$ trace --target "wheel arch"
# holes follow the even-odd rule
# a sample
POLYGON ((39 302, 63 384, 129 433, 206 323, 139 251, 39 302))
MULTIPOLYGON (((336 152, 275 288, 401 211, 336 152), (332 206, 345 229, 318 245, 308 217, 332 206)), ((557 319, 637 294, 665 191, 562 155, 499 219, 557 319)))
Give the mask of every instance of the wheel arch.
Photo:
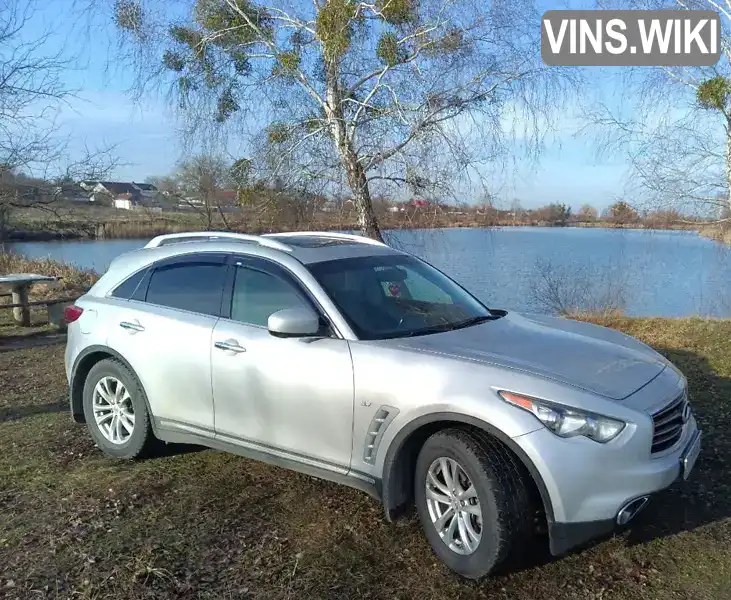
POLYGON ((380 493, 387 520, 394 521, 405 512, 414 501, 413 479, 417 456, 426 439, 438 431, 452 427, 476 428, 483 431, 503 444, 507 450, 517 457, 526 470, 537 490, 547 519, 549 523, 553 521, 553 509, 549 493, 541 475, 531 460, 515 441, 494 426, 472 416, 456 413, 444 413, 431 414, 416 418, 401 429, 387 449, 380 486, 380 493))
POLYGON ((75 361, 71 373, 69 393, 70 408, 73 420, 78 423, 86 423, 83 407, 83 391, 87 376, 94 365, 103 360, 111 358, 117 360, 126 366, 133 373, 137 374, 128 361, 123 358, 118 352, 106 346, 100 345, 94 345, 86 348, 80 352, 75 361))

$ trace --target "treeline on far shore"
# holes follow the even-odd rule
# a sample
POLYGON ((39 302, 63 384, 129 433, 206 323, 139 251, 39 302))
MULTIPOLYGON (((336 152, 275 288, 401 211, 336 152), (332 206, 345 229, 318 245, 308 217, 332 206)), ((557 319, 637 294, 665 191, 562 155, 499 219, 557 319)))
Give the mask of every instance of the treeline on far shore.
MULTIPOLYGON (((126 238, 148 238, 156 235, 194 230, 227 230, 254 233, 294 230, 354 230, 358 228, 356 210, 347 203, 323 210, 315 205, 300 202, 260 206, 200 206, 183 209, 151 210, 144 208, 121 210, 106 206, 57 205, 52 212, 31 207, 16 212, 1 237, 8 241, 22 241, 72 238, 103 239, 126 238)), ((467 228, 520 226, 563 227, 567 226, 592 227, 667 229, 705 229, 707 221, 688 218, 673 210, 642 213, 624 202, 615 203, 601 214, 591 206, 585 205, 575 212, 566 204, 553 204, 533 209, 523 209, 515 206, 508 210, 482 205, 457 206, 438 203, 387 203, 378 199, 374 204, 381 229, 415 229, 460 227, 467 228)))

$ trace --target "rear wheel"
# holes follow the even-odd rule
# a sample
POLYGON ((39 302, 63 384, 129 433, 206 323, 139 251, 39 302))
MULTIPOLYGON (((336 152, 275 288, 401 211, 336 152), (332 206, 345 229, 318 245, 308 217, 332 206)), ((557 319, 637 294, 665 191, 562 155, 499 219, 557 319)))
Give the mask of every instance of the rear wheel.
POLYGON ((137 377, 126 365, 115 359, 105 359, 94 365, 88 373, 83 389, 83 406, 87 425, 93 438, 102 451, 114 457, 130 459, 140 457, 151 452, 157 443, 152 431, 145 393, 137 377))
POLYGON ((426 441, 419 454, 415 475, 415 497, 417 510, 425 533, 435 553, 449 568, 466 577, 477 578, 487 575, 508 557, 530 535, 532 519, 531 500, 528 486, 523 472, 510 452, 496 440, 482 432, 462 429, 448 429, 435 434, 426 441))

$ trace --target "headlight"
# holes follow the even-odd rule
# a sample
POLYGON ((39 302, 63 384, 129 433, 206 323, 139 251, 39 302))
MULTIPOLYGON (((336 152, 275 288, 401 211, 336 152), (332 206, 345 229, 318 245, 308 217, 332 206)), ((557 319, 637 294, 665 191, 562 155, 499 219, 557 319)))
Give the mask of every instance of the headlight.
POLYGON ((615 438, 624 428, 626 423, 622 421, 545 401, 500 390, 499 395, 507 402, 531 412, 537 418, 550 430, 560 437, 566 438, 576 436, 583 436, 601 443, 605 443, 615 438))

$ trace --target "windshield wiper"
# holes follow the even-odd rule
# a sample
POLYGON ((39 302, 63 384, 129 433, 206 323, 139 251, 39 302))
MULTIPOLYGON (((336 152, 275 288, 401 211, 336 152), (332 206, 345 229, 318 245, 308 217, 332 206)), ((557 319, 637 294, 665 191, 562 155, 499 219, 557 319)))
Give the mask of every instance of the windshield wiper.
POLYGON ((503 315, 490 314, 492 315, 482 315, 478 316, 453 324, 448 330, 453 330, 465 328, 480 324, 487 321, 491 321, 499 319, 503 315))
POLYGON ((496 320, 502 317, 504 315, 496 315, 480 315, 466 320, 453 323, 446 323, 412 331, 401 334, 396 334, 391 337, 413 337, 451 331, 476 325, 488 321, 496 320))

